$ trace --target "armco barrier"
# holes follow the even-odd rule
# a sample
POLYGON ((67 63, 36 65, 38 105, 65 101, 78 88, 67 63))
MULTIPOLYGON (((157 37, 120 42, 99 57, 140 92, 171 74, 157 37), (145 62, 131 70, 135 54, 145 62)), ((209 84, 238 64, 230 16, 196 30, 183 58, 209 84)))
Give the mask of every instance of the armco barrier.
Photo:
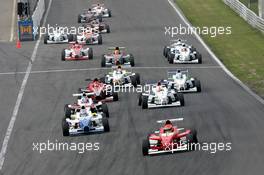
POLYGON ((227 5, 231 8, 237 13, 246 21, 253 27, 258 29, 263 32, 264 32, 264 19, 263 19, 258 16, 252 11, 249 9, 242 3, 238 0, 223 0, 226 5, 227 5))
POLYGON ((45 0, 39 0, 35 10, 34 11, 32 17, 33 25, 34 33, 34 37, 35 39, 37 35, 37 31, 39 30, 36 30, 40 25, 42 17, 43 17, 45 10, 45 0))

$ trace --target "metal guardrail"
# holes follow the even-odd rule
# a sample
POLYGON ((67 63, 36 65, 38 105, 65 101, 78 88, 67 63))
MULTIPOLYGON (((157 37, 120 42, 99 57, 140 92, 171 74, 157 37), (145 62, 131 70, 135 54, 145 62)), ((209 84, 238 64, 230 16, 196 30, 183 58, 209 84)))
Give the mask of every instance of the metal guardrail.
POLYGON ((237 13, 246 21, 253 27, 258 29, 263 32, 264 32, 264 19, 263 19, 258 16, 252 11, 249 9, 242 3, 238 0, 223 0, 226 5, 227 5, 231 8, 237 13))

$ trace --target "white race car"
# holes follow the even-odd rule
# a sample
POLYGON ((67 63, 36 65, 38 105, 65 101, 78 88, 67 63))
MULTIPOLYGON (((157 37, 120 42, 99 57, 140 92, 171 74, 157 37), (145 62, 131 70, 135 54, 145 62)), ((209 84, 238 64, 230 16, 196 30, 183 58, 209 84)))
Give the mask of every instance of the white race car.
POLYGON ((133 87, 131 86, 138 87, 136 86, 140 84, 140 75, 137 73, 135 73, 129 72, 120 68, 118 68, 110 72, 104 77, 101 78, 101 81, 107 84, 113 85, 113 86, 117 88, 122 87, 120 88, 133 87))
POLYGON ((87 106, 79 106, 78 104, 74 104, 72 105, 65 105, 65 116, 62 121, 62 126, 63 136, 75 135, 92 133, 97 132, 109 132, 110 130, 108 120, 105 114, 105 112, 100 111, 104 109, 101 108, 105 108, 105 104, 99 106, 94 106, 91 110, 91 107, 87 106))
POLYGON ((141 93, 139 95, 138 105, 143 107, 141 108, 143 109, 152 108, 171 107, 180 106, 184 106, 184 99, 183 94, 178 92, 174 89, 169 88, 167 82, 160 82, 156 85, 152 84, 147 84, 146 87, 150 87, 149 92, 141 93))
POLYGON ((184 92, 182 93, 189 92, 201 92, 201 84, 199 80, 195 78, 189 76, 189 74, 188 70, 171 70, 169 71, 168 72, 168 84, 169 84, 171 88, 175 89, 179 92, 184 92))
POLYGON ((52 33, 46 34, 44 37, 44 44, 50 44, 65 43, 74 42, 76 40, 76 36, 72 34, 67 34, 59 30, 54 30, 54 32, 52 33))
POLYGON ((180 40, 177 40, 177 41, 168 46, 165 46, 163 51, 163 55, 167 58, 170 64, 185 63, 192 63, 201 64, 202 62, 202 55, 192 46, 188 45, 180 40))
POLYGON ((99 31, 88 31, 87 29, 87 31, 81 34, 77 35, 77 39, 76 40, 78 44, 94 45, 96 44, 101 45, 102 43, 102 35, 97 32, 99 31))
POLYGON ((92 7, 92 11, 97 13, 98 14, 99 14, 103 17, 105 18, 110 17, 112 16, 111 11, 112 10, 110 10, 106 8, 105 8, 104 4, 93 4, 92 7))

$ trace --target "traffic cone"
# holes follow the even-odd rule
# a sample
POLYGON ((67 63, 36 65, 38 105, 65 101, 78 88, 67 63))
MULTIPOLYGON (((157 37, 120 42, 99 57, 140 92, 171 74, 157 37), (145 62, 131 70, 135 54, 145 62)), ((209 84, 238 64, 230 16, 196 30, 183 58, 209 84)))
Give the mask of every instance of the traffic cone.
POLYGON ((21 48, 21 44, 19 39, 17 39, 16 46, 16 48, 20 49, 21 48))

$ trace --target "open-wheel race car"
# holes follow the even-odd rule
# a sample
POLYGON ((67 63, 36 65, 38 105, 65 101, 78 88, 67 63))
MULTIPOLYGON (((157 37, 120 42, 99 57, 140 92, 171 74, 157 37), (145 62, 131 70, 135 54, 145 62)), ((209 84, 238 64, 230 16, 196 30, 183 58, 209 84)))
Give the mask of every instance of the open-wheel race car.
POLYGON ((134 56, 131 54, 126 53, 125 50, 127 48, 123 47, 108 47, 109 53, 105 54, 102 55, 101 66, 102 67, 106 67, 110 66, 114 67, 120 65, 132 67, 134 67, 135 63, 134 60, 134 56))
POLYGON ((103 41, 102 40, 102 36, 99 32, 98 30, 95 30, 91 28, 86 28, 84 32, 80 34, 79 33, 76 37, 76 41, 78 44, 89 45, 97 45, 95 44, 101 45, 103 41))
POLYGON ((139 94, 138 103, 139 106, 142 106, 142 109, 155 108, 170 107, 183 106, 185 105, 184 98, 183 94, 172 88, 169 85, 166 81, 159 81, 158 83, 154 84, 146 84, 145 87, 148 87, 148 92, 141 93, 139 94))
POLYGON ((113 90, 112 86, 106 84, 99 80, 100 79, 95 78, 92 82, 89 82, 86 88, 79 88, 79 92, 78 94, 74 94, 74 96, 79 96, 80 99, 84 91, 85 93, 85 94, 93 99, 93 101, 97 102, 101 101, 102 102, 107 102, 118 101, 118 93, 113 90))
POLYGON ((196 78, 190 77, 188 70, 169 70, 168 73, 168 83, 171 87, 172 88, 176 89, 179 92, 184 92, 182 93, 191 92, 201 92, 201 85, 200 81, 196 78))
POLYGON ((188 45, 181 40, 176 40, 178 41, 174 41, 171 45, 167 46, 164 47, 163 54, 168 60, 169 63, 171 64, 188 63, 192 63, 201 64, 202 62, 202 56, 193 46, 189 45, 188 45))
POLYGON ((156 131, 152 134, 148 135, 148 137, 142 141, 142 154, 145 156, 149 155, 167 153, 171 153, 183 151, 194 151, 195 147, 195 143, 196 145, 198 143, 197 132, 195 129, 189 129, 179 128, 175 125, 172 124, 172 122, 181 121, 184 119, 182 118, 178 118, 174 119, 162 120, 156 122, 164 125, 157 131, 156 131))
POLYGON ((102 17, 101 13, 97 13, 97 12, 91 9, 86 9, 82 12, 84 13, 79 14, 78 17, 78 23, 87 23, 93 20, 94 20, 98 19, 101 23, 102 21, 102 17))
POLYGON ((103 33, 110 33, 110 26, 107 24, 103 22, 99 22, 98 20, 93 20, 89 22, 90 23, 83 24, 83 26, 85 29, 89 28, 93 30, 98 31, 98 33, 102 34, 103 33))
POLYGON ((76 40, 75 38, 76 36, 72 34, 68 34, 64 32, 61 30, 59 29, 61 28, 56 28, 56 30, 54 30, 54 32, 46 34, 44 37, 44 44, 54 44, 67 43, 72 42, 76 40))
POLYGON ((65 105, 65 115, 63 119, 62 120, 62 128, 63 136, 66 136, 84 134, 102 132, 109 132, 110 130, 108 119, 109 116, 108 111, 106 104, 93 104, 90 106, 80 106, 78 103, 71 105, 65 105))
POLYGON ((92 48, 85 48, 81 45, 79 44, 75 44, 75 43, 71 45, 70 45, 68 49, 64 49, 62 50, 61 59, 63 61, 69 61, 80 60, 84 60, 93 59, 93 52, 92 48))
POLYGON ((111 10, 105 7, 104 4, 93 4, 92 7, 92 11, 98 14, 99 14, 104 18, 111 17, 112 15, 111 10))
POLYGON ((133 87, 131 86, 138 87, 136 86, 140 84, 140 75, 139 73, 135 73, 127 71, 121 68, 121 66, 118 66, 117 69, 115 69, 107 74, 103 78, 102 76, 101 81, 107 84, 109 84, 116 88, 120 88, 133 87))

